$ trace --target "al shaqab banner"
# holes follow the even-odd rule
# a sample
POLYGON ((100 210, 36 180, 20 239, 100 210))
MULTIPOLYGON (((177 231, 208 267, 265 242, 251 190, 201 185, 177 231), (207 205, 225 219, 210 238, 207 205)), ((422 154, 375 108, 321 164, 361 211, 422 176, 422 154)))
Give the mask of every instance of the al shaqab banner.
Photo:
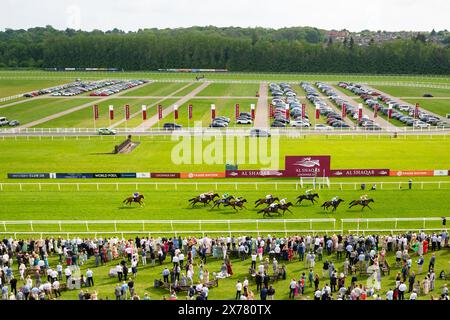
POLYGON ((331 156, 285 156, 285 164, 284 177, 329 177, 331 173, 330 165, 331 161, 331 156))

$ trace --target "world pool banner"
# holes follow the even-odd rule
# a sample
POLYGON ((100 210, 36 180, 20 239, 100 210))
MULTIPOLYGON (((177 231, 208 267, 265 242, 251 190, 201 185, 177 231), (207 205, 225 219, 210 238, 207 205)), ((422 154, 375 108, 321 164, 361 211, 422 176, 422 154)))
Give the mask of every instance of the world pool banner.
POLYGON ((284 177, 322 177, 324 176, 329 177, 331 173, 330 165, 331 161, 331 156, 285 156, 285 164, 284 177))
POLYGON ((284 177, 284 172, 281 170, 229 170, 227 171, 226 172, 226 177, 229 178, 245 178, 264 177, 284 177))
POLYGON ((340 169, 336 170, 331 170, 331 177, 366 177, 385 176, 389 176, 390 170, 388 169, 340 169))

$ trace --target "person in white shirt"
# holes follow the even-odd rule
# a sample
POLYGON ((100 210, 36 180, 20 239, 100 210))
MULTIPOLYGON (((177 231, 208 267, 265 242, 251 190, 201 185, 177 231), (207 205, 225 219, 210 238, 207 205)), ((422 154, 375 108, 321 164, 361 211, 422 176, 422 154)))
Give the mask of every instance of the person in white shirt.
POLYGON ((88 268, 86 272, 87 284, 87 286, 94 286, 93 273, 89 268, 88 268))
POLYGON ((320 300, 322 296, 322 292, 319 288, 316 292, 315 290, 314 297, 315 300, 320 300))
POLYGON ((399 289, 399 293, 398 298, 400 300, 404 300, 404 294, 407 289, 407 287, 405 283, 401 282, 398 289, 399 289))
POLYGON ((71 276, 72 276, 72 272, 70 267, 68 265, 65 269, 66 282, 67 281, 68 281, 71 276))
POLYGON ((57 280, 55 281, 54 281, 52 285, 53 291, 55 294, 55 298, 59 297, 58 296, 58 295, 61 296, 61 294, 59 290, 60 286, 60 284, 58 280, 57 280))
POLYGON ((236 293, 235 300, 239 300, 241 297, 242 287, 243 287, 241 282, 238 279, 236 286, 236 293))
POLYGON ((389 300, 393 300, 393 295, 394 293, 392 289, 388 289, 390 290, 386 293, 386 299, 389 300))
POLYGON ((417 294, 415 290, 411 293, 410 298, 410 300, 416 300, 417 296, 417 294))
POLYGON ((203 286, 202 291, 204 295, 206 301, 208 299, 209 289, 207 286, 203 286))

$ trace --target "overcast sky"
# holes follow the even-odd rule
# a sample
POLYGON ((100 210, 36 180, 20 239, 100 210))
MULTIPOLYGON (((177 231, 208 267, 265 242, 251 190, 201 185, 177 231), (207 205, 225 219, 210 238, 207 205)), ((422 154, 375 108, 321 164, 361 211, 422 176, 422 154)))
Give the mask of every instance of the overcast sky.
POLYGON ((116 27, 126 31, 135 31, 141 28, 168 28, 212 25, 216 26, 265 27, 278 28, 296 26, 311 26, 326 29, 347 29, 351 31, 358 31, 366 29, 395 31, 404 30, 425 31, 450 29, 450 0, 319 0, 146 0, 1 0, 2 6, 0 13, 0 29, 10 28, 17 29, 49 25, 58 29, 75 28, 89 31, 94 29, 109 30, 116 27))

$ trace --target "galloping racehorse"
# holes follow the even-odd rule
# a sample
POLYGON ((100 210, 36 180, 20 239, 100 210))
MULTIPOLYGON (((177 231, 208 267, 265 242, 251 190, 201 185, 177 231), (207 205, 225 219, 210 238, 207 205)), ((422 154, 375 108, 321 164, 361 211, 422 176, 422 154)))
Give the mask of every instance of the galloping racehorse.
POLYGON ((369 205, 370 202, 374 202, 374 200, 370 198, 371 199, 363 200, 354 200, 349 203, 349 208, 353 208, 352 207, 357 205, 361 205, 362 207, 361 211, 366 207, 368 207, 371 211, 372 209, 369 205))
POLYGON ((268 198, 270 199, 262 198, 255 201, 255 208, 262 204, 265 204, 269 205, 273 203, 275 201, 279 201, 279 198, 277 197, 273 197, 275 198, 268 198))
POLYGON ((278 205, 277 203, 275 207, 270 207, 270 206, 260 210, 256 213, 263 213, 263 217, 267 215, 267 216, 271 217, 273 216, 269 213, 277 213, 279 214, 278 210, 280 207, 279 203, 278 205))
POLYGON ((192 207, 193 206, 197 203, 203 203, 205 207, 211 201, 215 199, 216 197, 220 197, 219 196, 217 193, 210 195, 205 195, 204 199, 199 196, 190 199, 187 201, 191 202, 192 207))
POLYGON ((213 205, 211 209, 216 208, 214 207, 220 208, 220 204, 229 205, 231 200, 234 199, 234 196, 231 195, 226 198, 224 199, 215 200, 213 205))
POLYGON ((245 201, 246 202, 248 201, 245 199, 240 199, 242 200, 235 201, 231 201, 229 202, 224 204, 224 206, 229 206, 233 207, 233 208, 236 212, 239 211, 235 208, 238 207, 242 210, 243 208, 247 209, 244 205, 245 201))
POLYGON ((135 198, 133 197, 129 197, 127 198, 123 201, 124 205, 130 205, 131 207, 131 203, 135 202, 139 204, 141 207, 145 205, 144 200, 143 202, 144 196, 142 195, 140 195, 135 198))
POLYGON ((313 205, 316 202, 318 202, 314 199, 315 197, 319 198, 319 195, 316 193, 312 193, 314 194, 302 195, 299 196, 298 195, 296 204, 302 204, 300 203, 304 200, 308 200, 312 202, 313 205))
POLYGON ((344 200, 340 199, 338 199, 334 204, 333 201, 328 201, 324 202, 322 206, 320 206, 324 208, 324 209, 328 210, 328 209, 331 205, 333 208, 332 213, 334 210, 335 212, 337 208, 341 202, 344 202, 344 200))
POLYGON ((284 212, 282 213, 284 216, 285 212, 285 211, 289 211, 291 213, 293 212, 288 208, 294 205, 290 202, 285 203, 287 204, 283 204, 279 205, 278 209, 282 210, 284 212))

